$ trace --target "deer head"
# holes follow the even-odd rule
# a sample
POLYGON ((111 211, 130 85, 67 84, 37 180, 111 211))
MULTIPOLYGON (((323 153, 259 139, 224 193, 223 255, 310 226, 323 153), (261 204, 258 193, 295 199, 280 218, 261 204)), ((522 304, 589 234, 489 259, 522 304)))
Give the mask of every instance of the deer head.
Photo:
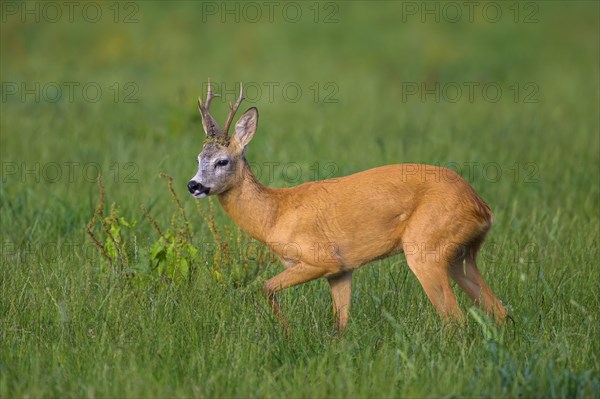
POLYGON ((234 117, 243 99, 243 88, 240 82, 240 94, 234 106, 229 102, 230 111, 222 130, 210 114, 210 106, 213 99, 220 95, 213 93, 209 79, 205 104, 200 97, 198 100, 198 107, 201 114, 203 127, 207 137, 203 145, 203 149, 198 156, 198 170, 195 176, 189 181, 187 186, 190 194, 196 198, 200 199, 210 195, 216 195, 224 193, 236 184, 241 178, 244 162, 244 154, 247 145, 251 140, 257 128, 258 114, 257 109, 253 107, 247 110, 240 118, 236 124, 234 133, 230 138, 228 131, 234 117))

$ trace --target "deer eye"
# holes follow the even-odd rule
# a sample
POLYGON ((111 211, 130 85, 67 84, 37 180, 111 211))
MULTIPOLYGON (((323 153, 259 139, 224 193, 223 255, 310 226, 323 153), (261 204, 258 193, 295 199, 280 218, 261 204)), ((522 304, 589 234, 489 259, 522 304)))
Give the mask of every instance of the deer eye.
POLYGON ((230 160, 224 159, 220 160, 219 159, 216 163, 216 166, 224 166, 228 165, 229 161, 230 160))

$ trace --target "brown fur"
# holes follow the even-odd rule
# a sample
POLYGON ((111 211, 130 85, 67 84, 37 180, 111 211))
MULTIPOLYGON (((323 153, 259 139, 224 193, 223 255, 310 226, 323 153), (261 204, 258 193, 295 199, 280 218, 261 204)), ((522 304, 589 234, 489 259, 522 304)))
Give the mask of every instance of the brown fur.
POLYGON ((474 302, 501 323, 507 312, 482 278, 476 264, 477 253, 491 226, 493 216, 488 206, 464 179, 451 170, 430 165, 406 164, 383 166, 343 177, 304 184, 295 187, 278 189, 265 187, 253 175, 244 157, 245 150, 257 129, 258 111, 252 107, 237 121, 235 134, 229 138, 227 131, 237 108, 243 99, 242 88, 236 104, 232 108, 222 131, 209 114, 210 103, 215 96, 209 85, 206 106, 199 100, 204 128, 210 141, 199 156, 199 170, 187 186, 194 197, 202 198, 210 194, 217 195, 221 205, 235 223, 246 233, 269 246, 279 258, 286 269, 266 282, 264 289, 274 313, 288 329, 275 294, 282 289, 323 277, 330 283, 337 328, 342 331, 347 325, 350 304, 352 272, 366 263, 403 251, 409 266, 420 282, 436 310, 445 321, 460 321, 465 320, 449 284, 449 277, 453 278, 474 302))
MULTIPOLYGON (((334 309, 338 319, 338 328, 343 329, 347 323, 351 275, 352 271, 371 261, 404 251, 411 270, 415 273, 438 312, 445 319, 459 320, 463 317, 448 283, 449 273, 477 304, 501 321, 507 313, 478 273, 475 262, 476 254, 492 223, 492 213, 487 205, 462 178, 451 170, 427 165, 406 164, 385 166, 339 178, 307 183, 295 187, 278 189, 265 187, 256 180, 244 161, 239 184, 217 197, 224 209, 236 224, 254 238, 270 246, 288 270, 266 283, 267 294, 271 297, 281 289, 320 277, 329 278, 336 299, 336 282, 346 276, 345 292, 338 295, 346 298, 334 309)), ((275 313, 280 315, 279 305, 274 304, 275 313)))

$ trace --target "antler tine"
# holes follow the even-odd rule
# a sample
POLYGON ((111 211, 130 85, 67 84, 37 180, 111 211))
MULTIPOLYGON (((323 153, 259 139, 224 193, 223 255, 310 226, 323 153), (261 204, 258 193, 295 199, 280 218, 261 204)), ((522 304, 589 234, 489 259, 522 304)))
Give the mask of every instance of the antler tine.
POLYGON ((207 113, 210 109, 210 106, 213 99, 220 96, 220 94, 212 92, 212 86, 210 80, 210 78, 208 78, 206 103, 206 107, 207 113))
POLYGON ((243 95, 243 85, 241 81, 240 84, 240 94, 234 106, 232 106, 231 101, 229 103, 230 111, 223 129, 222 131, 224 136, 227 137, 230 125, 241 103, 245 97, 243 95))
POLYGON ((220 94, 214 93, 212 90, 211 82, 209 77, 207 92, 206 103, 204 104, 201 97, 198 98, 198 107, 200 112, 202 116, 202 121, 205 131, 208 136, 215 136, 219 134, 220 130, 217 124, 214 120, 210 114, 210 107, 212 100, 216 97, 220 96, 220 94))

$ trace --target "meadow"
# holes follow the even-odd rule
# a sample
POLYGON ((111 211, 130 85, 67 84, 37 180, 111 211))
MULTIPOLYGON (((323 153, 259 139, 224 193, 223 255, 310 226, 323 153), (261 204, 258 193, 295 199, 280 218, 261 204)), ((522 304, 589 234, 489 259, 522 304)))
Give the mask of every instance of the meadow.
POLYGON ((252 2, 86 2, 73 7, 60 2, 5 2, 1 3, 0 236, 0 398, 62 397, 479 397, 600 398, 600 274, 598 263, 600 172, 600 31, 598 2, 483 2, 469 7, 460 2, 252 2), (261 292, 263 282, 283 269, 258 245, 236 229, 214 199, 197 201, 187 194, 186 183, 196 173, 196 157, 205 139, 195 99, 205 93, 208 76, 224 96, 214 102, 213 114, 222 122, 242 80, 248 97, 241 109, 256 105, 260 112, 259 128, 246 154, 261 182, 281 188, 312 180, 345 175, 385 164, 415 162, 446 166, 459 172, 491 206, 496 221, 480 254, 479 266, 487 282, 509 310, 512 320, 499 329, 454 287, 469 322, 462 330, 444 327, 402 255, 376 261, 355 272, 350 325, 342 336, 334 331, 329 287, 324 279, 287 290, 279 295, 294 334, 286 340, 261 292), (102 212, 89 227, 100 244, 93 244, 85 229, 98 207, 103 190, 102 212))

